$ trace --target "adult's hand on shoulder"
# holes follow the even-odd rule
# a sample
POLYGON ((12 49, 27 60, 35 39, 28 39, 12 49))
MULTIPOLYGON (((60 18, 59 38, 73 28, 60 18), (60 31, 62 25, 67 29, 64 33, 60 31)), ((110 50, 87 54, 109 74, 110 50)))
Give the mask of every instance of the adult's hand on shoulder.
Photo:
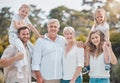
POLYGON ((78 41, 76 42, 77 46, 77 47, 82 48, 84 47, 84 43, 82 41, 78 41))

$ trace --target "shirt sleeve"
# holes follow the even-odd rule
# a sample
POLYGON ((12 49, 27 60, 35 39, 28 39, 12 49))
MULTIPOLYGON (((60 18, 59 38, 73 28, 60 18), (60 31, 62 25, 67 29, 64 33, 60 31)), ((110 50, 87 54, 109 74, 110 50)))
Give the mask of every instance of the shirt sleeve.
POLYGON ((16 21, 20 20, 20 18, 18 14, 14 14, 12 18, 12 21, 16 21))
POLYGON ((4 51, 2 55, 1 59, 5 58, 9 58, 15 56, 15 52, 16 52, 14 48, 16 47, 10 45, 10 46, 7 47, 4 51))
POLYGON ((78 48, 77 53, 77 58, 78 56, 77 60, 78 58, 77 62, 78 60, 78 66, 84 67, 84 49, 82 48, 78 48))
POLYGON ((41 58, 42 57, 41 54, 42 43, 40 42, 44 39, 40 38, 36 41, 36 42, 34 47, 32 59, 32 70, 40 70, 41 58))
POLYGON ((108 30, 109 32, 109 24, 107 23, 105 23, 105 27, 104 28, 106 32, 108 30))

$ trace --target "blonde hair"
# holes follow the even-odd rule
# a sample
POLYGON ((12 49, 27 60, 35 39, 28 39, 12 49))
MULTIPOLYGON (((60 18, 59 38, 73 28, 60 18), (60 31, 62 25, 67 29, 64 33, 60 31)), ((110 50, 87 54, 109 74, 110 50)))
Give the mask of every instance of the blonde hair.
POLYGON ((67 28, 66 26, 63 30, 63 33, 64 35, 66 31, 69 31, 75 34, 75 31, 73 27, 69 26, 67 28))
POLYGON ((30 7, 26 4, 22 4, 20 8, 19 9, 19 10, 23 8, 28 8, 30 12, 30 7))
POLYGON ((107 19, 106 16, 106 11, 102 8, 98 8, 95 10, 94 19, 95 25, 98 25, 98 23, 96 19, 96 15, 100 13, 102 13, 104 16, 104 22, 102 23, 105 23, 107 19))
POLYGON ((52 23, 57 23, 58 25, 58 29, 60 26, 60 21, 59 23, 58 19, 50 19, 47 23, 47 27, 52 23))

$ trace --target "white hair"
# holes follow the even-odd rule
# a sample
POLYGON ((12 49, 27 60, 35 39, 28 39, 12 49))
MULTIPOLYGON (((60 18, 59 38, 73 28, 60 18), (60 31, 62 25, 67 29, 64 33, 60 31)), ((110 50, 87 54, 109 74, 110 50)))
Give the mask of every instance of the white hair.
POLYGON ((75 31, 73 27, 69 26, 67 28, 66 26, 63 30, 63 34, 67 31, 69 31, 75 34, 75 31))
POLYGON ((50 19, 47 23, 47 27, 52 23, 57 23, 58 25, 58 29, 60 26, 60 21, 59 23, 58 19, 50 19))

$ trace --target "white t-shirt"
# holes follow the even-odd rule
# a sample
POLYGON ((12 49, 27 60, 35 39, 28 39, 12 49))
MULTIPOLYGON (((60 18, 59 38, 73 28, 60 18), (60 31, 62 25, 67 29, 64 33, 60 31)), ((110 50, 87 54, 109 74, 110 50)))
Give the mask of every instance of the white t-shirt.
POLYGON ((109 31, 109 26, 107 22, 106 22, 102 25, 97 25, 95 28, 93 24, 93 26, 91 30, 91 31, 98 30, 102 31, 104 34, 108 29, 109 31))
POLYGON ((13 32, 11 33, 17 33, 17 30, 14 26, 14 21, 18 21, 22 20, 23 22, 27 24, 31 24, 30 20, 27 18, 29 17, 27 17, 23 19, 21 18, 19 14, 14 14, 12 19, 9 31, 9 33, 13 32))
POLYGON ((105 70, 104 56, 104 53, 102 53, 97 57, 92 57, 94 56, 90 55, 90 69, 89 76, 92 78, 106 78, 110 77, 109 71, 110 72, 109 70, 105 70))

